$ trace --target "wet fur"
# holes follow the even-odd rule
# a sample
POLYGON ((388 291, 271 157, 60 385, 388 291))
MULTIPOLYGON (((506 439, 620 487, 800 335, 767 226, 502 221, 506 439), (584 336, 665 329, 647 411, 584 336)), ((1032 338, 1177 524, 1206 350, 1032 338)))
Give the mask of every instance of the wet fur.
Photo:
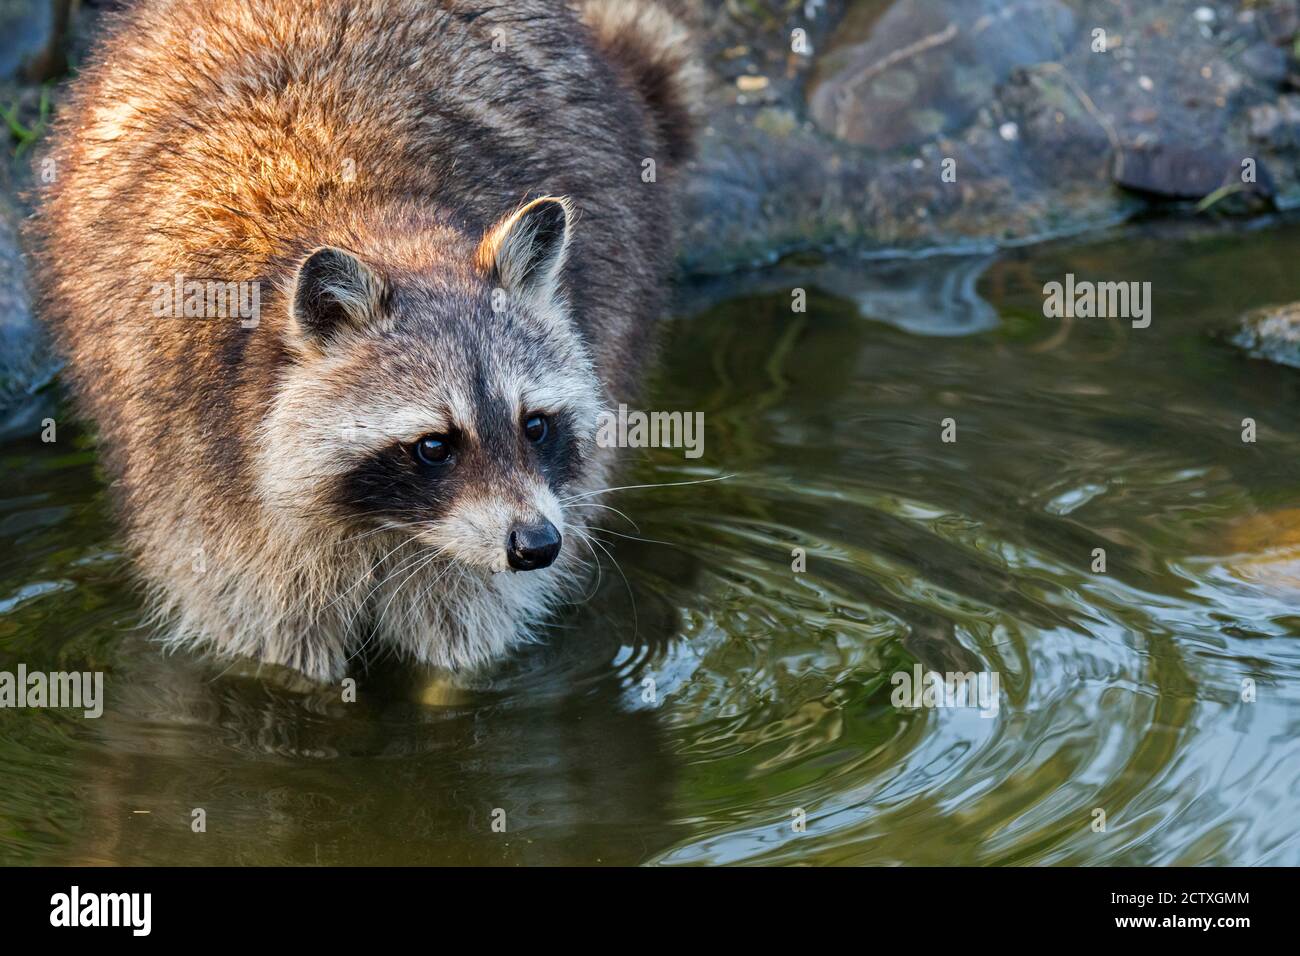
POLYGON ((141 0, 118 16, 74 86, 49 148, 56 180, 42 189, 29 231, 44 311, 64 355, 79 408, 95 422, 132 554, 171 642, 288 666, 319 680, 337 679, 362 649, 393 652, 429 664, 468 668, 498 657, 574 588, 584 558, 582 509, 557 510, 560 499, 602 487, 610 464, 590 439, 597 409, 630 398, 649 363, 673 248, 673 191, 689 148, 692 71, 686 39, 675 22, 647 2, 588 2, 578 12, 556 2, 428 2, 424 0, 141 0), (394 445, 433 430, 441 418, 464 430, 479 459, 452 507, 411 483, 411 519, 435 523, 443 505, 459 523, 441 531, 472 563, 436 558, 392 517, 392 501, 364 519, 366 494, 394 496, 404 480, 394 445), (494 229, 532 199, 564 196, 570 213, 566 257, 550 285, 499 315, 492 309, 494 229), (355 307, 357 325, 322 343, 295 326, 294 283, 305 258, 323 246, 344 249, 366 265, 375 283, 355 307), (525 574, 491 573, 472 524, 505 521, 502 508, 548 507, 567 540, 554 568, 525 574), (263 309, 256 329, 228 319, 157 319, 151 315, 151 290, 174 277, 260 283, 263 309), (572 421, 563 469, 525 458, 495 425, 530 403, 556 403, 572 421), (641 181, 644 158, 657 162, 657 182, 641 181))

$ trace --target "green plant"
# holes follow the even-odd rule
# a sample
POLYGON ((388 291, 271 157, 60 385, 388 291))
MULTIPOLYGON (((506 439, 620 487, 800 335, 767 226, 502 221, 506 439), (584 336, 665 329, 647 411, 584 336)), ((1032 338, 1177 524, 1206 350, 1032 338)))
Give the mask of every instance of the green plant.
POLYGON ((5 108, 0 110, 0 115, 8 127, 12 136, 17 142, 14 152, 14 156, 20 156, 36 142, 46 129, 50 114, 50 89, 47 85, 42 88, 39 104, 37 121, 30 126, 24 125, 18 116, 19 104, 16 102, 5 108))

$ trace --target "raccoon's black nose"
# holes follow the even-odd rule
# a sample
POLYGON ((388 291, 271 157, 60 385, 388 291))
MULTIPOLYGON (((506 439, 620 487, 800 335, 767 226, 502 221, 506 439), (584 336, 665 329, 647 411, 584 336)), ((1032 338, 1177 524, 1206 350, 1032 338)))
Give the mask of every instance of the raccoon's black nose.
POLYGON ((537 523, 526 525, 517 525, 510 532, 507 544, 507 556, 510 567, 518 571, 528 571, 544 568, 552 564, 561 549, 562 538, 559 532, 551 522, 543 518, 537 523))

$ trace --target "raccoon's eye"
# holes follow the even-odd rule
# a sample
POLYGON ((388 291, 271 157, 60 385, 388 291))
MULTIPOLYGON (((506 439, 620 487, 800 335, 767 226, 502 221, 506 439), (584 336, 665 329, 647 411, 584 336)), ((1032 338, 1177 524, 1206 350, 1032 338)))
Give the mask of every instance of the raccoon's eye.
POLYGON ((419 463, 426 465, 433 466, 446 464, 451 456, 451 444, 446 436, 432 434, 425 436, 415 443, 412 449, 413 454, 419 463))
POLYGON ((535 414, 526 418, 524 422, 524 432, 528 440, 536 444, 545 440, 549 433, 549 422, 545 415, 535 414))

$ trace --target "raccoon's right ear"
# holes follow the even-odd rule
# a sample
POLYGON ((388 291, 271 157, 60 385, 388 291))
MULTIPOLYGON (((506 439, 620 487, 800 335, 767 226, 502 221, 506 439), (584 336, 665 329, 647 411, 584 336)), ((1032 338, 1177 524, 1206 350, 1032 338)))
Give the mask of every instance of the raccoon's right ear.
POLYGON ((476 255, 477 266, 509 292, 541 300, 552 300, 557 294, 561 271, 566 259, 572 215, 572 203, 569 199, 546 196, 532 201, 504 218, 483 237, 476 255))
POLYGON ((300 267, 295 280, 292 301, 292 317, 296 332, 305 340, 321 348, 339 333, 349 328, 360 328, 370 322, 381 310, 385 296, 385 285, 382 279, 357 257, 351 253, 335 247, 322 247, 312 252, 300 267))

